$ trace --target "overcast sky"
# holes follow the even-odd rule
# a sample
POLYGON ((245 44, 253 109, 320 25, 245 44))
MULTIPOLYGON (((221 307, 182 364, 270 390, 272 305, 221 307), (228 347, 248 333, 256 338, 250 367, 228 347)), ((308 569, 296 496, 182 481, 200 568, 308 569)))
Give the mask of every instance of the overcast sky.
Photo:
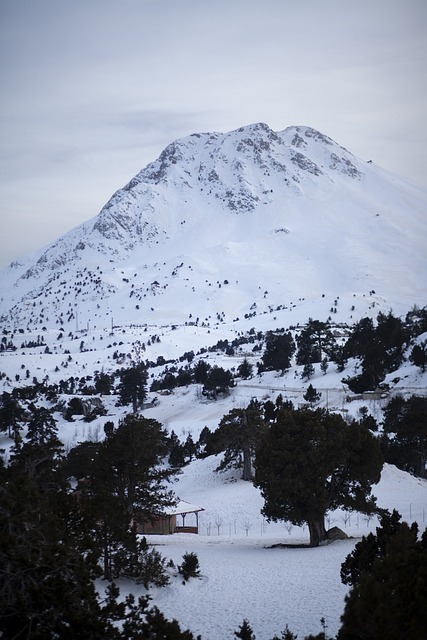
POLYGON ((292 125, 307 125, 320 130, 360 158, 369 159, 387 169, 427 185, 427 2, 423 0, 0 0, 0 205, 1 209, 0 266, 47 244, 81 222, 97 214, 114 191, 125 184, 173 140, 198 131, 227 131, 261 120, 277 131, 292 125))

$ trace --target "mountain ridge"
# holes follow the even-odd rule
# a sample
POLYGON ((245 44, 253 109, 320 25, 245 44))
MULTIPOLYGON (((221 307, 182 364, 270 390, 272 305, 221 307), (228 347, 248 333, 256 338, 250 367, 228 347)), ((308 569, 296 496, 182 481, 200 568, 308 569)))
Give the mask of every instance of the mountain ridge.
POLYGON ((45 325, 72 323, 77 305, 84 315, 101 318, 116 316, 121 321, 150 322, 155 314, 160 322, 182 322, 193 316, 208 321, 222 313, 231 321, 260 309, 267 311, 291 303, 295 297, 316 297, 322 294, 360 296, 377 289, 386 306, 396 306, 403 296, 402 308, 424 302, 427 276, 425 204, 427 192, 359 159, 325 135, 309 127, 294 126, 275 133, 264 123, 257 123, 226 133, 196 133, 169 144, 156 160, 146 166, 121 189, 116 191, 96 216, 76 227, 43 250, 33 264, 13 264, 2 272, 0 316, 4 323, 27 324, 36 321, 34 308, 42 306, 45 325))

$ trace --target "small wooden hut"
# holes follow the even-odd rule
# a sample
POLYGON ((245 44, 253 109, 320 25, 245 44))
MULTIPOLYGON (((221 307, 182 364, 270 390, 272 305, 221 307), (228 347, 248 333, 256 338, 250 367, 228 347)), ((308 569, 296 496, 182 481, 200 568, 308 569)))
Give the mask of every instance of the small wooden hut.
POLYGON ((161 535, 165 535, 177 533, 191 533, 198 534, 198 513, 205 509, 181 500, 179 500, 176 506, 165 509, 164 513, 160 516, 156 516, 153 520, 146 520, 138 525, 138 533, 149 535, 156 534, 161 535))

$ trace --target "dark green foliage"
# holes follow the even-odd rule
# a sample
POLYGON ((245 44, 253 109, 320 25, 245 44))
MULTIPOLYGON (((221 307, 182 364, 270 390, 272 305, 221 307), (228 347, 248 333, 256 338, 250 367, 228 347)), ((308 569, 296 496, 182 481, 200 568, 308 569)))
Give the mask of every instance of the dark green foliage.
POLYGON ((274 421, 282 410, 286 409, 293 410, 293 403, 290 401, 284 401, 282 395, 279 393, 274 404, 270 399, 260 405, 260 409, 264 420, 266 423, 270 423, 274 421))
POLYGON ((399 367, 403 360, 403 354, 410 335, 408 330, 400 319, 393 316, 391 312, 387 315, 378 313, 376 328, 371 319, 365 318, 356 324, 345 346, 346 357, 361 357, 362 373, 357 376, 343 380, 354 393, 361 393, 366 390, 374 390, 384 378, 386 374, 393 371, 399 367))
POLYGON ((211 449, 214 453, 224 452, 223 458, 217 469, 219 471, 232 467, 237 468, 242 468, 242 480, 252 480, 252 458, 265 428, 265 424, 261 417, 260 410, 256 404, 252 403, 245 409, 233 409, 226 415, 222 419, 216 431, 212 434, 211 449))
POLYGON ((195 444, 191 434, 188 434, 186 439, 183 445, 183 451, 184 459, 186 463, 191 462, 192 459, 196 457, 197 449, 197 445, 195 444))
POLYGON ((425 372, 427 365, 427 342, 423 342, 414 346, 410 354, 409 359, 415 366, 420 367, 421 371, 425 372))
POLYGON ((386 461, 391 463, 406 471, 411 472, 423 478, 427 477, 426 469, 427 457, 427 397, 413 396, 406 400, 400 396, 394 396, 384 409, 384 419, 383 423, 384 435, 382 439, 382 445, 386 461))
POLYGON ((401 319, 393 316, 392 312, 386 315, 380 312, 377 317, 377 325, 375 335, 376 342, 382 347, 382 363, 386 372, 392 371, 401 365, 403 357, 403 350, 409 339, 409 333, 401 319))
POLYGON ((141 363, 128 369, 125 369, 120 372, 120 382, 118 388, 119 395, 121 404, 124 405, 132 404, 132 410, 135 415, 145 401, 146 395, 147 371, 144 365, 141 363))
POLYGON ((371 534, 356 545, 355 549, 342 566, 341 574, 344 582, 353 585, 346 599, 345 609, 341 619, 342 625, 338 635, 339 640, 350 640, 386 638, 390 640, 399 640, 404 637, 413 640, 424 640, 427 626, 427 531, 418 540, 418 528, 415 523, 410 527, 405 523, 399 523, 400 515, 395 512, 383 516, 376 535, 371 534))
POLYGON ((209 370, 206 378, 202 392, 203 394, 212 399, 216 399, 219 394, 228 394, 230 387, 234 386, 233 378, 231 372, 215 365, 209 370))
POLYGON ((337 365, 337 372, 343 372, 347 364, 347 358, 345 354, 344 347, 340 345, 335 345, 330 354, 330 360, 337 365))
POLYGON ((290 332, 283 334, 277 334, 269 331, 266 336, 266 344, 260 367, 260 371, 267 371, 274 370, 283 372, 290 367, 292 357, 295 351, 295 344, 290 332))
POLYGON ((237 631, 234 632, 234 636, 239 639, 242 640, 256 640, 256 636, 255 636, 249 623, 247 619, 244 619, 242 624, 237 631))
POLYGON ((95 372, 94 381, 94 386, 96 393, 103 395, 110 395, 112 388, 112 376, 109 375, 103 372, 95 372))
POLYGON ((359 583, 362 573, 372 573, 373 569, 374 561, 385 556, 390 539, 394 536, 401 526, 401 516, 395 509, 391 514, 387 512, 383 513, 380 520, 380 527, 377 528, 376 535, 371 533, 363 537, 361 542, 357 543, 354 549, 341 566, 340 574, 342 583, 354 587, 359 583))
POLYGON ((55 472, 61 460, 63 447, 57 436, 56 420, 48 409, 31 405, 31 418, 28 424, 28 431, 24 442, 17 443, 13 448, 10 462, 12 467, 20 469, 40 487, 46 491, 54 489, 56 481, 55 472))
POLYGON ((152 585, 159 587, 167 585, 170 580, 166 570, 166 559, 153 547, 148 545, 145 536, 140 539, 134 536, 131 543, 128 547, 123 549, 121 567, 119 565, 120 558, 116 555, 114 564, 116 573, 121 576, 134 579, 136 584, 142 584, 147 589, 152 585))
POLYGON ((162 489, 162 480, 143 465, 155 464, 163 455, 163 434, 154 421, 142 422, 133 416, 124 421, 124 429, 111 430, 105 452, 101 444, 83 443, 68 464, 52 464, 49 476, 41 472, 42 465, 28 466, 28 458, 44 447, 51 458, 56 449, 55 425, 49 414, 34 408, 25 450, 28 456, 19 451, 8 468, 0 466, 0 636, 6 640, 105 640, 135 640, 158 639, 195 640, 189 631, 182 632, 176 620, 168 621, 157 608, 148 609, 148 597, 136 599, 131 595, 120 600, 118 588, 111 582, 103 602, 95 590, 94 580, 101 575, 98 560, 104 554, 104 573, 127 576, 147 587, 151 584, 162 586, 168 582, 164 560, 156 550, 149 547, 144 538, 139 541, 129 521, 129 514, 135 512, 142 498, 147 509, 162 504, 167 495, 162 489), (87 473, 78 491, 70 493, 64 481, 69 472, 86 466, 87 473), (139 427, 146 446, 141 450, 139 437, 131 429, 139 427), (138 457, 137 469, 132 465, 134 452, 138 457), (141 491, 132 485, 134 480, 143 485, 141 491), (49 477, 50 483, 41 482, 41 478, 49 477), (159 501, 152 494, 159 489, 159 501), (114 449, 117 457, 110 456, 114 449))
POLYGON ((0 399, 0 431, 8 431, 8 435, 15 438, 19 435, 19 431, 22 427, 22 423, 24 415, 24 411, 16 397, 13 395, 6 392, 3 392, 0 399))
POLYGON ((324 357, 321 362, 320 368, 324 375, 326 375, 329 364, 328 359, 325 357, 324 357))
POLYGON ((304 400, 305 400, 311 404, 313 404, 319 401, 321 397, 321 392, 317 392, 317 390, 310 384, 307 389, 306 393, 303 396, 304 400))
POLYGON ((193 369, 193 376, 195 384, 205 384, 207 380, 208 374, 211 367, 205 360, 199 360, 195 365, 193 369))
POLYGON ((382 459, 378 442, 365 427, 356 422, 347 425, 341 416, 319 409, 311 410, 283 411, 265 433, 257 450, 255 462, 255 481, 265 501, 262 513, 270 520, 286 520, 298 525, 307 522, 310 533, 310 546, 316 546, 326 538, 324 519, 327 511, 340 507, 369 513, 375 509, 374 499, 370 498, 371 485, 379 481, 382 464, 382 459))
POLYGON ((90 469, 99 448, 99 443, 85 441, 70 450, 62 466, 62 472, 66 478, 74 478, 78 480, 85 478, 90 473, 90 469))
POLYGON ((69 400, 68 405, 66 409, 64 414, 64 418, 69 421, 73 421, 73 415, 84 415, 84 410, 83 406, 82 399, 77 397, 74 397, 69 400))
MULTIPOLYGON (((112 583, 107 587, 105 600, 101 601, 93 582, 99 575, 88 551, 84 551, 72 536, 61 511, 57 509, 58 500, 51 502, 52 496, 41 493, 28 476, 15 469, 1 469, 0 486, 0 636, 6 640, 90 640, 145 640, 149 638, 156 640, 195 640, 189 631, 182 632, 176 620, 168 621, 157 608, 148 609, 149 597, 140 597, 137 602, 131 594, 121 601, 118 588, 112 583)), ((63 494, 62 504, 68 502, 63 494)))
POLYGON ((98 444, 93 460, 88 469, 87 478, 81 487, 81 504, 87 522, 86 527, 90 529, 97 540, 102 554, 105 578, 111 580, 121 575, 132 571, 126 564, 130 558, 128 550, 135 559, 135 541, 136 533, 130 524, 151 518, 173 503, 172 492, 166 489, 166 483, 173 472, 160 464, 168 451, 168 438, 166 432, 157 421, 129 414, 119 424, 103 442, 98 444))
POLYGON ((199 437, 197 445, 197 453, 198 457, 202 458, 206 457, 215 453, 215 442, 214 435, 206 425, 202 430, 199 437))
POLYGON ((303 369, 301 373, 301 378, 304 380, 308 380, 314 375, 315 371, 314 366, 310 363, 305 363, 303 367, 303 369))
POLYGON ((344 346, 344 356, 346 359, 359 357, 364 358, 375 338, 375 330, 373 321, 371 318, 365 317, 353 325, 349 336, 344 346))
POLYGON ((28 638, 42 640, 52 638, 100 638, 105 625, 100 618, 100 612, 92 580, 94 576, 84 557, 66 539, 61 521, 54 511, 48 496, 42 494, 30 478, 14 469, 4 472, 0 494, 0 628, 4 638, 28 638))
POLYGON ((184 466, 185 464, 184 448, 175 432, 173 430, 170 434, 169 455, 168 461, 172 468, 178 468, 184 466))
POLYGON ((271 640, 297 640, 297 634, 293 634, 289 629, 287 624, 283 632, 280 639, 277 637, 275 637, 271 640))
POLYGON ((246 359, 248 358, 244 358, 243 362, 238 366, 237 370, 238 374, 241 378, 245 380, 251 378, 253 374, 253 365, 246 359))
POLYGON ((184 581, 188 581, 192 577, 196 578, 200 576, 200 570, 199 561, 196 553, 191 552, 183 554, 183 560, 182 564, 178 568, 179 573, 183 576, 184 581))
POLYGON ((298 347, 296 361, 298 365, 303 365, 313 363, 321 362, 325 355, 330 356, 335 346, 335 340, 328 323, 323 322, 309 318, 306 326, 299 334, 296 339, 298 347))

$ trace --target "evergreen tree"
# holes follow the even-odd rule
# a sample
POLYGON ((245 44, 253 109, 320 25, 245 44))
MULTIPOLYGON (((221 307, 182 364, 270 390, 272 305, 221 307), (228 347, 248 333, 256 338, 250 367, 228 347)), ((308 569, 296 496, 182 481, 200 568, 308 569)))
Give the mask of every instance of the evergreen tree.
POLYGON ((206 361, 201 359, 195 365, 193 369, 193 378, 195 383, 204 385, 207 380, 209 371, 212 367, 206 361))
POLYGON ((177 467, 181 467, 185 465, 184 448, 175 432, 173 430, 170 434, 169 456, 168 461, 172 468, 177 467))
POLYGON ((183 562, 178 568, 179 573, 183 576, 184 581, 186 582, 192 577, 200 577, 200 569, 198 557, 196 553, 191 552, 183 554, 183 562))
POLYGON ((247 619, 244 619, 242 625, 240 625, 239 629, 233 633, 236 639, 237 638, 241 640, 256 640, 256 637, 253 632, 251 627, 247 619))
POLYGON ((325 356, 322 360, 321 365, 320 367, 324 375, 326 375, 327 371, 329 365, 328 360, 325 356))
POLYGON ((249 362, 247 358, 244 358, 243 362, 241 363, 237 369, 238 374, 242 379, 246 380, 252 377, 253 373, 253 365, 249 362))
POLYGON ((364 317, 359 322, 355 323, 351 329, 350 334, 344 346, 344 355, 345 359, 351 358, 364 357, 375 340, 375 330, 373 320, 368 317, 364 317))
POLYGON ((103 395, 108 395, 111 393, 112 385, 112 377, 102 371, 103 372, 95 372, 94 380, 96 393, 103 395))
POLYGON ((391 515, 385 514, 375 536, 371 534, 358 543, 343 565, 341 573, 344 583, 353 585, 347 597, 344 612, 341 619, 342 625, 338 635, 339 640, 349 640, 386 638, 390 640, 399 640, 404 637, 413 640, 423 640, 427 626, 427 530, 418 540, 418 526, 414 523, 410 528, 405 522, 399 523, 400 515, 395 512, 391 515))
MULTIPOLYGON (((181 630, 176 620, 168 621, 156 607, 148 608, 149 596, 142 597, 137 600, 131 594, 121 599, 118 589, 113 583, 108 587, 104 601, 95 590, 94 581, 100 574, 97 562, 98 553, 91 547, 97 539, 89 528, 85 529, 87 519, 81 496, 59 489, 55 492, 42 490, 17 462, 8 468, 0 466, 0 636, 6 640, 56 640, 60 638, 64 640, 144 640, 148 638, 160 640, 195 640, 190 632, 181 630)), ((153 583, 159 585, 164 584, 164 561, 155 549, 150 549, 144 539, 136 545, 137 555, 129 556, 126 569, 146 586, 153 583)))
POLYGON ((297 365, 303 365, 321 362, 325 355, 329 356, 332 353, 335 346, 335 339, 329 327, 328 323, 323 322, 309 318, 306 326, 296 338, 298 348, 296 358, 297 365))
POLYGON ((412 396, 406 400, 401 396, 394 396, 384 409, 384 416, 383 425, 384 435, 382 442, 386 460, 404 470, 414 473, 423 478, 427 477, 426 465, 427 461, 427 398, 416 396, 412 396))
POLYGON ((320 400, 322 394, 319 392, 310 384, 307 389, 306 393, 303 396, 304 400, 305 400, 311 404, 314 404, 320 400))
POLYGON ((308 380, 314 375, 315 371, 314 367, 311 363, 307 363, 305 364, 304 365, 303 370, 301 373, 301 378, 304 380, 308 380))
POLYGON ((391 313, 387 315, 379 313, 377 317, 377 325, 374 329, 372 321, 366 318, 356 326, 345 347, 347 354, 354 357, 360 357, 362 362, 362 373, 352 378, 348 378, 343 380, 354 393, 361 393, 366 390, 374 390, 384 378, 386 374, 395 370, 402 363, 405 346, 409 339, 409 333, 402 321, 391 313))
POLYGON ((31 405, 32 415, 28 425, 26 440, 13 448, 11 458, 11 465, 22 470, 44 490, 51 490, 56 480, 54 476, 62 457, 63 446, 57 435, 56 421, 50 411, 44 407, 38 407, 31 405))
POLYGON ((66 540, 61 523, 47 495, 41 492, 29 476, 14 468, 4 472, 0 490, 0 631, 3 638, 27 638, 42 640, 58 638, 100 639, 112 628, 101 619, 100 610, 93 583, 94 578, 84 557, 66 540))
POLYGON ((231 372, 215 365, 209 370, 202 392, 202 393, 212 399, 217 399, 218 394, 224 394, 228 395, 230 386, 231 388, 234 384, 231 372))
POLYGON ((195 444, 191 434, 188 434, 186 439, 183 445, 183 451, 184 459, 186 463, 191 462, 191 461, 196 455, 197 449, 197 445, 195 444))
POLYGON ((141 363, 130 368, 122 370, 120 373, 120 382, 118 388, 119 395, 121 404, 124 405, 132 404, 132 410, 135 415, 144 402, 146 397, 147 372, 145 366, 141 363))
POLYGON ((197 457, 203 458, 215 453, 214 436, 210 429, 206 425, 200 433, 197 445, 197 457))
POLYGON ((24 412, 16 397, 14 395, 7 392, 3 392, 0 399, 0 431, 8 431, 8 435, 16 440, 20 429, 22 429, 22 423, 24 415, 24 412))
POLYGON ((82 486, 82 508, 90 526, 100 545, 102 552, 105 578, 110 580, 123 572, 123 555, 134 548, 136 532, 131 524, 160 515, 165 507, 174 503, 172 492, 166 489, 166 483, 174 472, 161 464, 168 451, 169 443, 167 433, 156 420, 128 414, 104 441, 100 443, 89 471, 88 481, 82 486))
POLYGON ((295 351, 295 344, 290 332, 286 333, 282 335, 271 332, 268 332, 266 338, 266 345, 264 353, 262 357, 260 371, 268 371, 272 370, 285 372, 290 366, 292 357, 295 351))
POLYGON ((217 430, 213 433, 214 451, 217 453, 224 451, 224 455, 222 460, 217 469, 219 471, 232 467, 237 468, 242 468, 242 479, 248 481, 252 480, 252 459, 265 427, 265 425, 261 417, 259 408, 252 403, 245 409, 233 409, 226 415, 221 420, 217 430))
POLYGON ((425 372, 427 365, 427 342, 425 341, 414 346, 409 356, 409 360, 416 366, 420 368, 423 373, 425 372))
POLYGON ((270 520, 287 520, 298 526, 306 522, 309 528, 311 546, 317 546, 326 538, 325 513, 338 507, 370 513, 375 509, 375 500, 370 497, 371 485, 379 481, 382 465, 382 459, 378 443, 368 430, 355 421, 347 425, 341 416, 318 409, 314 411, 305 409, 293 411, 283 411, 265 433, 257 450, 255 461, 255 481, 265 501, 262 513, 270 520))

